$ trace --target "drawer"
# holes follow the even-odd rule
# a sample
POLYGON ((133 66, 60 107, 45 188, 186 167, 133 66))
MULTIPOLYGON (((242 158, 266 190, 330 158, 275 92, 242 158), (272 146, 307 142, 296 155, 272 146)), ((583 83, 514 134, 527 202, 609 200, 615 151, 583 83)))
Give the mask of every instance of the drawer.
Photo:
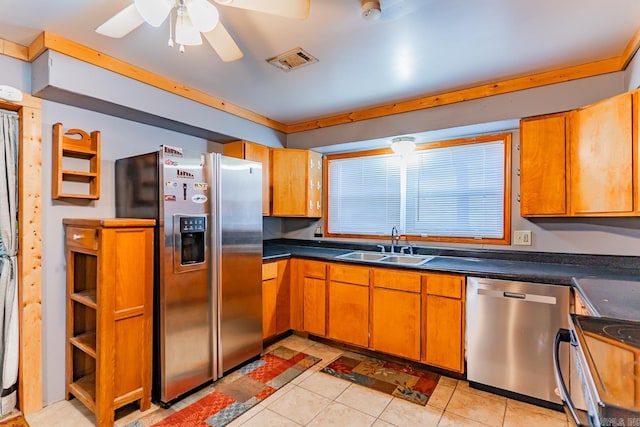
POLYGON ((77 247, 92 250, 98 250, 98 230, 93 228, 67 227, 66 230, 66 245, 70 247, 77 247))
POLYGON ((421 274, 403 271, 384 269, 373 269, 373 283, 374 287, 419 293, 421 292, 421 274))
POLYGON ((322 262, 312 261, 302 261, 300 268, 304 277, 310 277, 322 279, 326 279, 326 263, 322 262))
POLYGON ((272 263, 267 263, 262 265, 262 280, 268 280, 277 278, 278 267, 278 263, 276 262, 270 262, 272 263))
POLYGON ((465 278, 464 276, 437 274, 430 274, 422 276, 426 283, 427 294, 453 298, 461 299, 463 295, 463 290, 465 278))
POLYGON ((369 284, 369 268, 365 267, 356 267, 339 264, 329 264, 329 276, 331 281, 354 284, 368 286, 369 284))

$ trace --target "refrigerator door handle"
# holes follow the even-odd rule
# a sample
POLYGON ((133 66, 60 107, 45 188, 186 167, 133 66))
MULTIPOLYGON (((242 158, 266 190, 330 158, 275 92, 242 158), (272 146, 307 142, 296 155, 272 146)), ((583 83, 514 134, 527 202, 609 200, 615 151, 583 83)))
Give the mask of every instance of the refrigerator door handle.
POLYGON ((222 368, 220 340, 220 312, 219 305, 221 300, 220 289, 220 267, 221 263, 220 256, 221 239, 220 226, 221 228, 219 210, 219 191, 217 187, 216 177, 219 166, 219 157, 212 153, 207 153, 207 181, 209 185, 210 192, 209 197, 209 211, 211 212, 210 229, 210 263, 211 267, 210 282, 211 308, 211 316, 213 325, 211 329, 213 336, 211 337, 212 347, 212 370, 214 382, 223 375, 222 368))

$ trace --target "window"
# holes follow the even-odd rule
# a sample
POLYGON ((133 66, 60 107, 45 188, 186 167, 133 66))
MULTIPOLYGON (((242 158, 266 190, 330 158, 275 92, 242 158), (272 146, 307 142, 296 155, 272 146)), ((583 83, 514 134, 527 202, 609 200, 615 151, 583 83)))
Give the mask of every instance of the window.
POLYGON ((328 236, 357 237, 389 236, 392 227, 399 227, 402 233, 414 239, 468 242, 509 243, 510 187, 510 133, 488 137, 424 144, 415 152, 405 157, 400 157, 383 150, 327 156, 328 165, 327 232, 328 236))

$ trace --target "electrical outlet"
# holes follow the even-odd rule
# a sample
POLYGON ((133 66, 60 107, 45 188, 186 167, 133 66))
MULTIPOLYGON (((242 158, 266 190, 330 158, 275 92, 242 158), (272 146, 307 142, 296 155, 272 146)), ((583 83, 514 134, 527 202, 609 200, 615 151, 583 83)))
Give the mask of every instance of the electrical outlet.
POLYGON ((531 235, 532 235, 530 230, 516 230, 518 231, 514 231, 514 245, 531 245, 532 243, 531 238, 532 240, 531 235))

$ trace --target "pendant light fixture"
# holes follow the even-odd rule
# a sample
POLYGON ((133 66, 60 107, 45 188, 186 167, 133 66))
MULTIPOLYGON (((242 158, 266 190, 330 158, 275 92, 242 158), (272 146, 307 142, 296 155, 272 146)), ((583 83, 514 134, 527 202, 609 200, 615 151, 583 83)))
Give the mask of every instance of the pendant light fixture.
POLYGON ((409 154, 415 150, 416 146, 415 141, 415 137, 407 136, 400 137, 396 137, 392 139, 391 144, 391 148, 394 153, 401 155, 405 155, 409 154))

